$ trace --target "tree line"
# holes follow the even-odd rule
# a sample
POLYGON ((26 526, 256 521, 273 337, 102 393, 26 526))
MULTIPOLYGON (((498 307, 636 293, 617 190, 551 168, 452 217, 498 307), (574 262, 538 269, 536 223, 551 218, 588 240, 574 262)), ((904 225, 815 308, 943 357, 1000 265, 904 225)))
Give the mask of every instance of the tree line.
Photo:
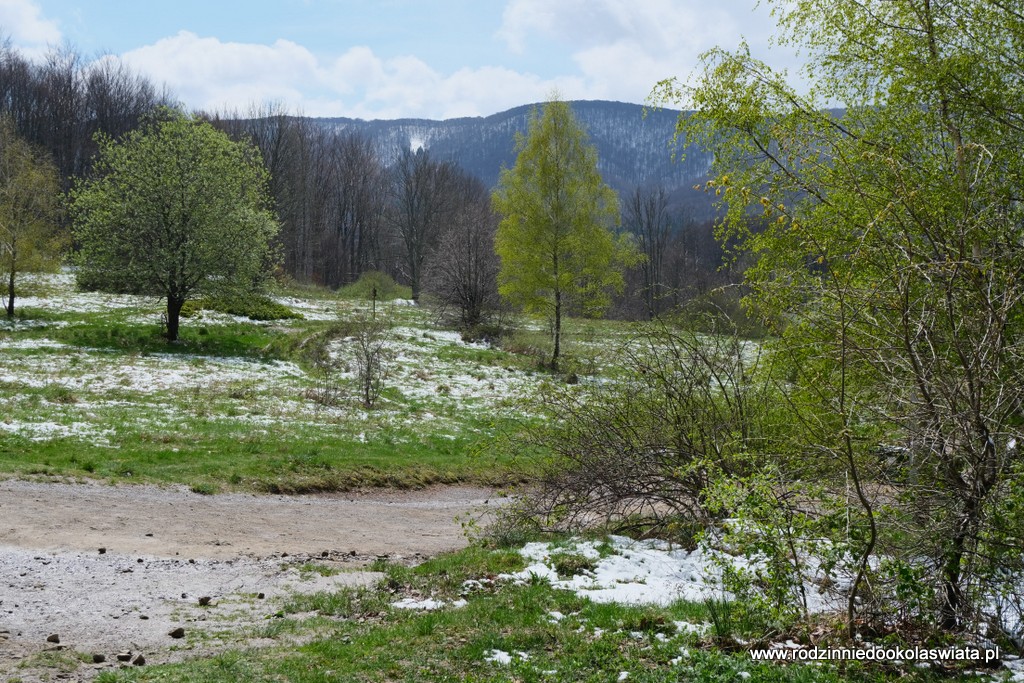
MULTIPOLYGON (((368 271, 381 271, 411 288, 415 300, 425 292, 456 314, 465 326, 476 326, 499 307, 494 236, 498 220, 491 208, 490 189, 452 160, 437 158, 427 149, 378 150, 367 137, 286 112, 280 105, 262 105, 246 111, 196 114, 237 141, 248 140, 258 149, 269 176, 269 191, 280 226, 275 242, 280 259, 279 273, 300 282, 336 288, 352 283, 368 271)), ((180 108, 172 94, 110 57, 87 60, 69 48, 54 49, 39 61, 29 60, 6 40, 0 43, 0 116, 11 121, 13 133, 50 157, 62 192, 92 172, 103 136, 117 140, 139 126, 144 117, 162 107, 180 108)), ((646 258, 641 266, 626 272, 626 290, 614 298, 613 315, 632 318, 653 317, 727 282, 732 276, 720 272, 721 251, 713 240, 711 224, 686 222, 681 212, 669 205, 664 192, 656 188, 638 188, 635 195, 622 201, 623 230, 633 233, 646 258)), ((50 243, 72 244, 64 215, 56 214, 64 240, 50 243)))
POLYGON ((53 49, 40 61, 31 61, 10 45, 10 41, 0 38, 0 115, 11 119, 19 136, 31 144, 46 151, 52 159, 65 190, 69 187, 72 178, 87 175, 98 148, 94 136, 100 132, 117 137, 137 127, 142 116, 160 106, 172 106, 175 101, 171 94, 114 59, 102 57, 88 62, 70 48, 53 49))

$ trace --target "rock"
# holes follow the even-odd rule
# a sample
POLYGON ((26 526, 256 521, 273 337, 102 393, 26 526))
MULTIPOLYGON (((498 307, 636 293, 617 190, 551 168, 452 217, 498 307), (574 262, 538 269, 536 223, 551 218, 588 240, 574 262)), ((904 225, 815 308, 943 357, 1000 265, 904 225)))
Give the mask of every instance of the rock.
POLYGON ((329 557, 329 551, 325 550, 321 552, 321 557, 325 558, 329 557))
POLYGON ((137 563, 141 564, 144 563, 144 559, 142 558, 138 558, 137 561, 137 563))
POLYGON ((178 627, 167 633, 171 637, 177 639, 183 638, 185 634, 185 631, 183 627, 178 627))
POLYGON ((105 554, 107 551, 108 550, 104 547, 100 547, 99 549, 98 547, 98 553, 101 554, 105 554))
POLYGON ((139 654, 133 661, 132 659, 132 664, 136 666, 142 666, 147 662, 142 654, 139 654))
POLYGON ((61 642, 60 641, 59 634, 54 633, 54 634, 49 635, 46 640, 47 642, 56 644, 61 642))
POLYGON ((265 598, 265 593, 261 592, 260 591, 257 595, 257 599, 259 599, 261 600, 265 598))
POLYGON ((129 662, 132 658, 132 653, 129 651, 119 653, 115 656, 118 661, 123 662, 129 662))
POLYGON ((94 653, 92 656, 92 660, 94 664, 103 664, 106 660, 106 656, 101 653, 94 653))
POLYGON ((144 614, 141 614, 139 618, 141 619, 139 620, 148 620, 149 618, 149 616, 144 614))
POLYGON ((203 596, 198 599, 198 604, 201 606, 206 606, 210 605, 211 600, 211 596, 203 596))

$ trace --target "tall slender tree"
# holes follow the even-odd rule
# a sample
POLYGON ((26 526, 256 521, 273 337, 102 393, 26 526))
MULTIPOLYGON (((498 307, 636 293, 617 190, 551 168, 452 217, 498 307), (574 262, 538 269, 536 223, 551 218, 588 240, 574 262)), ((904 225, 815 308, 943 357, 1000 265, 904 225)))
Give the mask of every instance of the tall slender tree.
POLYGON ((638 257, 628 240, 617 238, 612 229, 619 223, 618 197, 603 181, 597 167, 597 154, 566 102, 555 99, 545 105, 542 115, 532 117, 527 136, 517 136, 518 157, 512 169, 503 169, 492 202, 502 218, 496 236, 496 249, 501 259, 498 288, 502 296, 529 311, 549 315, 553 322, 552 368, 557 370, 561 353, 562 320, 571 305, 586 314, 600 314, 610 303, 609 290, 623 290, 622 266, 638 257))

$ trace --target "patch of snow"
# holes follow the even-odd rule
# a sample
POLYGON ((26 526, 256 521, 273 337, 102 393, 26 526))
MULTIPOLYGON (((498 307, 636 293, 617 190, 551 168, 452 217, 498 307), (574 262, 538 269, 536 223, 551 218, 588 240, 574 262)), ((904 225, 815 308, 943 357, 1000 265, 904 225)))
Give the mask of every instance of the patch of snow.
POLYGON ((447 602, 440 600, 434 600, 429 598, 420 600, 413 598, 405 598, 391 604, 398 609, 404 609, 430 611, 440 609, 446 606, 447 602))
POLYGON ((33 339, 29 339, 7 340, 8 339, 0 340, 0 349, 5 350, 17 350, 48 349, 60 349, 69 348, 68 345, 45 338, 39 338, 33 339))
POLYGON ((1007 680, 1016 683, 1024 682, 1024 660, 1011 655, 1002 655, 1002 664, 1009 672, 1009 678, 999 680, 1007 680))
POLYGON ((272 298, 275 302, 285 306, 295 312, 303 315, 304 319, 308 320, 323 321, 331 321, 339 319, 337 307, 322 301, 302 299, 290 297, 279 296, 272 298))
POLYGON ((484 659, 485 661, 503 665, 507 665, 511 664, 512 660, 511 654, 497 649, 493 649, 484 653, 484 659))
POLYGON ((711 628, 711 624, 706 622, 701 624, 694 624, 689 622, 679 621, 675 621, 674 624, 679 633, 694 634, 700 636, 706 634, 711 628))
POLYGON ((429 598, 418 600, 414 598, 405 598, 391 604, 394 608, 399 609, 430 611, 441 609, 447 607, 460 608, 468 604, 466 600, 460 599, 450 603, 443 600, 436 600, 429 598))
MULTIPOLYGON (((499 577, 519 582, 529 581, 533 577, 548 580, 554 588, 571 590, 598 603, 649 604, 665 606, 681 599, 698 602, 712 596, 722 595, 720 566, 723 559, 740 568, 748 568, 752 565, 744 558, 726 555, 704 544, 691 551, 671 546, 664 541, 652 540, 635 541, 622 536, 610 536, 615 553, 601 558, 595 541, 578 541, 571 550, 597 561, 592 572, 560 580, 552 566, 552 557, 568 551, 563 547, 556 547, 544 542, 527 543, 519 552, 532 563, 522 571, 499 577)), ((824 610, 830 605, 809 586, 808 595, 811 609, 824 610)))
POLYGON ((35 422, 19 421, 0 421, 0 431, 16 434, 34 441, 46 441, 61 438, 71 438, 86 439, 97 445, 109 445, 109 438, 115 434, 114 429, 98 429, 93 425, 81 422, 75 422, 68 424, 61 424, 50 421, 35 422))

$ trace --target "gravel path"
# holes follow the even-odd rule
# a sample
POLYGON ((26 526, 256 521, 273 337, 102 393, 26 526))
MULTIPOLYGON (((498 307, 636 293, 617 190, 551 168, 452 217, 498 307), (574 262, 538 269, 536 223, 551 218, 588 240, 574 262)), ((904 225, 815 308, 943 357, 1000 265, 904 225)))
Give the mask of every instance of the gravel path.
POLYGON ((118 665, 116 654, 143 655, 147 663, 171 661, 195 654, 192 647, 208 649, 218 640, 210 635, 228 629, 236 640, 239 627, 257 624, 277 609, 277 596, 373 582, 377 577, 364 566, 380 555, 410 562, 467 544, 458 519, 483 514, 494 501, 489 490, 463 487, 440 487, 411 492, 384 491, 309 496, 199 495, 181 487, 123 486, 0 481, 0 679, 19 678, 26 682, 56 679, 54 659, 69 651, 105 657, 105 663, 70 665, 60 680, 88 680, 105 668, 118 665), (342 570, 329 578, 297 569, 309 560, 342 570), (176 640, 167 634, 182 626, 186 638, 176 640), (211 597, 211 606, 199 606, 199 597, 211 597), (190 639, 198 631, 206 632, 202 638, 190 639), (56 635, 60 643, 46 641, 56 635))

